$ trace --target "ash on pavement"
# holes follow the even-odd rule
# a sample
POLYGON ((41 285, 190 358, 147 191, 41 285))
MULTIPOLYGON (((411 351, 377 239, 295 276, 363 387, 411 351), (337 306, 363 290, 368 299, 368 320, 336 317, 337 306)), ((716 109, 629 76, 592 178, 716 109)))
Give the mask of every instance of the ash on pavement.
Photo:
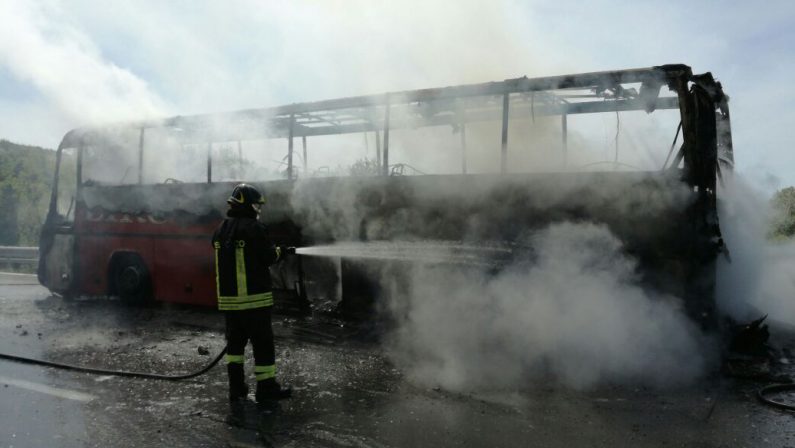
MULTIPOLYGON (((717 377, 685 389, 663 391, 627 386, 604 387, 584 392, 544 382, 529 382, 524 389, 463 394, 415 385, 387 358, 378 337, 362 337, 362 328, 340 320, 275 315, 273 324, 276 337, 278 378, 294 387, 294 398, 263 407, 248 403, 231 406, 226 399, 226 372, 220 365, 201 377, 179 382, 100 376, 0 361, 0 411, 6 423, 0 431, 0 446, 118 446, 122 447, 265 446, 374 447, 434 446, 700 446, 795 446, 795 423, 791 415, 758 405, 753 396, 761 383, 717 377), (86 402, 54 396, 52 390, 77 392, 86 402), (24 389, 20 381, 50 386, 51 392, 24 389)), ((162 304, 136 310, 111 299, 65 300, 35 285, 0 283, 0 352, 94 367, 171 374, 187 373, 205 366, 224 346, 222 315, 213 310, 162 304)), ((246 366, 253 386, 252 360, 249 347, 246 366)))

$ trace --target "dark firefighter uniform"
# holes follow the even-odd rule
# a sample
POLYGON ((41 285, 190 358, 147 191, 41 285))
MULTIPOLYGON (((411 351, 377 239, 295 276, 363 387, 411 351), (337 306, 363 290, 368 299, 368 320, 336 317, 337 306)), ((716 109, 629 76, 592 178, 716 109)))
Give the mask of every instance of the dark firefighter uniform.
POLYGON ((256 401, 290 397, 291 389, 282 389, 276 381, 275 353, 271 323, 271 311, 273 300, 269 266, 278 261, 282 251, 271 244, 266 228, 258 219, 259 208, 264 201, 262 196, 253 186, 241 184, 236 187, 228 200, 229 208, 226 218, 215 231, 212 240, 215 256, 217 296, 219 309, 225 313, 227 349, 226 359, 229 378, 229 400, 247 397, 248 393, 244 372, 244 351, 248 341, 252 342, 255 364, 254 370, 257 382, 256 401))

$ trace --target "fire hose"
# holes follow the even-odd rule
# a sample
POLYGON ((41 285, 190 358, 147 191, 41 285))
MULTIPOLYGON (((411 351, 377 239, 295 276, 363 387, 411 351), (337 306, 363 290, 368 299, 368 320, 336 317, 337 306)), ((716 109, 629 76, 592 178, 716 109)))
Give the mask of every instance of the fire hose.
POLYGON ((152 379, 171 381, 178 381, 193 378, 202 375, 208 371, 218 363, 226 352, 227 348, 226 345, 211 362, 203 368, 194 372, 178 375, 167 375, 151 373, 94 368, 67 364, 0 353, 0 359, 3 359, 15 362, 38 365, 93 374, 152 379))
MULTIPOLYGON (((180 381, 200 376, 207 372, 218 363, 226 352, 226 345, 210 363, 201 369, 190 373, 178 375, 168 375, 140 372, 85 367, 7 354, 0 352, 0 359, 21 363, 37 365, 92 374, 151 379, 170 381, 180 381)), ((795 411, 795 405, 786 404, 769 398, 769 396, 778 393, 795 391, 795 384, 789 383, 787 384, 774 384, 766 386, 756 392, 758 400, 764 404, 782 410, 795 411)))
POLYGON ((763 404, 783 410, 791 411, 795 411, 795 405, 783 403, 769 398, 770 395, 786 392, 790 392, 795 391, 795 384, 791 383, 784 384, 773 384, 764 387, 757 392, 757 397, 763 404))

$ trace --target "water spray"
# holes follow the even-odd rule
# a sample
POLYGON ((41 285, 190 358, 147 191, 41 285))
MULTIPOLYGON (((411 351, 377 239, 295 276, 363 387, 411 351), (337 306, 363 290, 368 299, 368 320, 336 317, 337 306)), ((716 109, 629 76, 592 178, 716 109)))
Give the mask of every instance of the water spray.
POLYGON ((367 242, 347 242, 296 248, 296 254, 305 256, 326 257, 333 257, 389 261, 401 261, 432 264, 444 264, 485 267, 496 267, 507 264, 516 254, 518 246, 499 243, 466 244, 452 241, 369 241, 367 242))

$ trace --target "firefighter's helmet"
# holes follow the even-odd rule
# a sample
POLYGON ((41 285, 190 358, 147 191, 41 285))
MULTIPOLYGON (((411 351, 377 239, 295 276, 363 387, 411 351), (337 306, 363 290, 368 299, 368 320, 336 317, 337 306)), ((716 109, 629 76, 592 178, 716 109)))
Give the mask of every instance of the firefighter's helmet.
POLYGON ((260 192, 254 187, 245 183, 241 183, 236 186, 233 191, 231 196, 227 199, 227 203, 233 207, 245 207, 250 206, 255 208, 259 208, 259 206, 265 202, 264 198, 260 192))

